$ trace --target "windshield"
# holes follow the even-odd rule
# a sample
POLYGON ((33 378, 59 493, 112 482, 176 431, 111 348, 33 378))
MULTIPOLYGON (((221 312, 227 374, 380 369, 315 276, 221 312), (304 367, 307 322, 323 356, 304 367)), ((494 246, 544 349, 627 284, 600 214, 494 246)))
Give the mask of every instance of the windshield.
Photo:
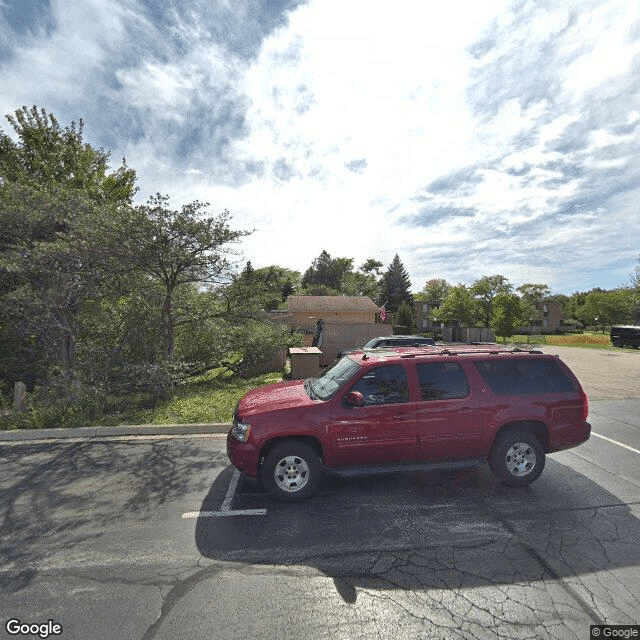
POLYGON ((379 339, 378 338, 374 338, 369 341, 362 347, 363 349, 374 348, 377 344, 379 341, 379 339))
POLYGON ((310 396, 322 400, 326 400, 333 396, 359 369, 359 365, 349 358, 345 357, 338 361, 336 365, 326 370, 321 377, 308 379, 305 384, 305 388, 309 388, 311 392, 310 396))

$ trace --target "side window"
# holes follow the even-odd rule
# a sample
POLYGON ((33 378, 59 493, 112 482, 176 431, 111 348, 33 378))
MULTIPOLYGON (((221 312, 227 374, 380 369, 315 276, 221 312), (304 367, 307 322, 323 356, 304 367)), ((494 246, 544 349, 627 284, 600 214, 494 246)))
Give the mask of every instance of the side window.
POLYGON ((574 384, 554 361, 546 359, 510 359, 506 360, 480 361, 475 363, 478 371, 493 392, 499 395, 512 395, 546 393, 575 392, 574 384))
POLYGON ((421 391, 422 399, 427 401, 432 400, 437 400, 461 398, 468 396, 469 392, 469 385, 465 373, 458 363, 450 362, 433 362, 435 363, 417 364, 417 370, 421 391))
POLYGON ((356 383, 351 389, 351 391, 359 391, 364 397, 365 406, 409 402, 409 395, 407 379, 405 368, 400 365, 388 365, 375 368, 369 371, 361 378, 356 383))

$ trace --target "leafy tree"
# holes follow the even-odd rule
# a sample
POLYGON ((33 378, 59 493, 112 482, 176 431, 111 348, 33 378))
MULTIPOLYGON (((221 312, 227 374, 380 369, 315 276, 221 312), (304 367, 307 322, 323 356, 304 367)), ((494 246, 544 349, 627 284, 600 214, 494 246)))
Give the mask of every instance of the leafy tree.
POLYGON ((400 305, 394 317, 394 324, 402 327, 406 327, 408 333, 413 333, 415 323, 414 318, 414 311, 413 306, 404 301, 400 305))
POLYGON ((583 312, 588 324, 602 327, 603 333, 607 325, 624 323, 632 320, 634 309, 632 290, 621 288, 616 290, 606 291, 601 291, 594 290, 588 293, 586 297, 583 312))
POLYGON ((496 295, 503 293, 510 293, 513 287, 509 282, 507 278, 501 275, 494 275, 492 276, 484 276, 474 282, 471 288, 471 293, 476 299, 482 311, 482 321, 484 326, 490 327, 493 316, 493 300, 496 295))
POLYGON ((411 305, 413 304, 413 297, 410 292, 411 284, 409 275, 397 253, 381 279, 381 295, 382 303, 386 302, 386 309, 390 312, 396 312, 404 301, 411 305))
POLYGON ((227 288, 220 292, 230 313, 232 308, 251 310, 251 317, 255 317, 261 310, 272 310, 285 308, 287 297, 294 294, 300 287, 300 273, 292 270, 275 265, 258 269, 249 269, 250 261, 242 272, 227 288))
POLYGON ((497 335, 503 336, 505 343, 507 338, 511 337, 521 322, 522 317, 521 300, 516 294, 508 293, 497 293, 492 300, 493 313, 491 327, 495 330, 497 335))
POLYGON ((21 370, 14 368, 2 372, 6 382, 13 376, 28 377, 37 371, 42 375, 55 363, 68 379, 74 375, 77 336, 79 330, 78 317, 87 302, 103 296, 113 279, 114 264, 105 246, 103 227, 121 221, 135 191, 135 172, 123 165, 109 174, 109 154, 82 141, 83 123, 62 128, 54 116, 41 109, 24 107, 7 118, 16 135, 16 142, 0 130, 0 343, 6 353, 20 353, 26 357, 21 370))
POLYGON ((149 198, 147 204, 136 208, 136 226, 128 250, 135 250, 137 268, 161 285, 163 294, 161 320, 165 344, 165 354, 171 361, 175 354, 175 331, 177 326, 197 324, 198 319, 189 314, 181 313, 179 308, 175 306, 176 296, 182 287, 190 285, 211 286, 225 281, 231 274, 231 265, 226 256, 235 254, 227 247, 249 232, 232 230, 228 224, 230 216, 227 210, 216 216, 207 216, 205 210, 208 204, 195 201, 182 206, 179 210, 170 209, 168 196, 157 194, 149 198))
POLYGON ((531 332, 533 326, 542 318, 542 313, 529 298, 523 297, 520 300, 520 325, 528 327, 531 332))
POLYGON ((332 259, 330 255, 327 251, 323 250, 304 274, 302 280, 302 287, 307 288, 321 285, 336 291, 340 289, 347 273, 351 271, 353 267, 353 259, 349 258, 338 258, 332 259))
POLYGON ((451 285, 444 279, 437 278, 439 279, 432 279, 426 282, 422 290, 415 296, 417 300, 421 300, 430 303, 431 306, 436 306, 440 305, 447 295, 451 287, 451 285))
POLYGON ((11 115, 6 116, 18 138, 17 143, 0 130, 0 185, 12 184, 29 185, 39 189, 63 187, 81 192, 85 196, 98 202, 121 203, 131 203, 135 190, 136 175, 134 170, 127 168, 125 160, 115 172, 108 173, 110 154, 83 141, 83 121, 61 128, 55 116, 34 106, 30 109, 23 107, 11 115))
POLYGON ((450 287, 449 291, 439 308, 433 309, 430 314, 432 320, 438 322, 443 322, 451 324, 458 323, 463 326, 471 327, 476 325, 480 316, 480 310, 477 301, 473 298, 469 289, 463 283, 450 287))
POLYGON ((361 265, 359 270, 364 273, 370 275, 379 276, 381 270, 383 266, 383 263, 379 261, 372 258, 369 258, 361 265))
POLYGON ((538 302, 549 299, 551 293, 548 285, 539 283, 526 283, 517 288, 517 290, 523 298, 534 302, 538 302))
POLYGON ((367 273, 360 271, 355 272, 351 271, 345 275, 343 283, 340 289, 341 294, 349 296, 368 296, 374 301, 379 299, 380 295, 380 286, 375 276, 371 273, 367 273))
POLYGON ((640 256, 637 261, 637 265, 631 275, 631 281, 630 285, 633 292, 634 302, 636 308, 636 312, 640 313, 640 256))

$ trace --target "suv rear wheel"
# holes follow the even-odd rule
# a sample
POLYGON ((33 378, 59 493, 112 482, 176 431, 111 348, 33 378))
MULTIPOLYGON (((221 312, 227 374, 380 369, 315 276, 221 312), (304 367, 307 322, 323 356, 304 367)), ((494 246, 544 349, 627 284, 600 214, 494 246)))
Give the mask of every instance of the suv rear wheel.
POLYGON ((545 452, 538 439, 528 431, 521 429, 514 429, 501 434, 494 443, 488 462, 493 473, 510 486, 525 486, 536 480, 543 471, 545 463, 545 452))
POLYGON ((278 444, 268 453, 261 468, 261 478, 265 487, 272 497, 281 501, 291 502, 301 500, 311 496, 316 490, 321 476, 321 463, 315 451, 304 442, 292 440, 288 440, 278 444))

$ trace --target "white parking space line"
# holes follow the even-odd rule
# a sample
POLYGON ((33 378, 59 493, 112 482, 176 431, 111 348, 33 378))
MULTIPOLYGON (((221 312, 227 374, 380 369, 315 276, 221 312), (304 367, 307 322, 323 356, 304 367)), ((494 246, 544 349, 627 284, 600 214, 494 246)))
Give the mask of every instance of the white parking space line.
POLYGON ((266 515, 267 511, 266 509, 251 509, 249 510, 239 510, 217 511, 203 511, 187 512, 182 514, 182 519, 193 519, 203 517, 219 517, 242 516, 261 516, 266 515))
POLYGON ((190 519, 202 517, 217 517, 240 516, 259 516, 266 515, 267 509, 232 510, 230 508, 237 486, 240 476, 240 471, 235 469, 230 482, 228 490, 220 510, 218 511, 203 511, 187 512, 182 514, 182 519, 190 519))
POLYGON ((640 450, 636 449, 625 444, 599 434, 592 431, 591 435, 595 436, 612 443, 638 454, 640 454, 640 450))
POLYGON ((234 469, 233 475, 226 495, 221 508, 221 511, 229 511, 231 503, 240 477, 240 473, 238 469, 234 469))

